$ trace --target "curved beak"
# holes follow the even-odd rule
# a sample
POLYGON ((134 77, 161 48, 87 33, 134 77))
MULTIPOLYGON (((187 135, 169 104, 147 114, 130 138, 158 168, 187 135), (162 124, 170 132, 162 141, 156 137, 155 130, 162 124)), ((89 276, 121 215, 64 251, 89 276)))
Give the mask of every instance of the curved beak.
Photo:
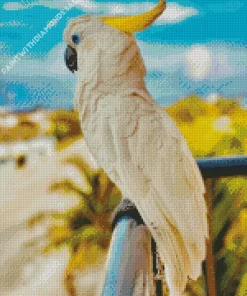
POLYGON ((68 45, 65 52, 65 57, 64 55, 66 65, 68 69, 72 72, 76 71, 78 70, 77 65, 77 53, 75 49, 68 45))

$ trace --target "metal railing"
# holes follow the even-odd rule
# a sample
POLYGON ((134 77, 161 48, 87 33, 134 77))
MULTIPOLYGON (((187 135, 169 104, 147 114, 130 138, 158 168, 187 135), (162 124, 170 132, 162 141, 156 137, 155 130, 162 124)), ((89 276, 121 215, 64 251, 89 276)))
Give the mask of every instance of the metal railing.
MULTIPOLYGON (((163 284, 160 272, 158 257, 153 239, 150 236, 149 241, 150 249, 143 246, 148 243, 140 239, 149 237, 143 233, 144 229, 144 224, 135 206, 129 200, 124 200, 117 209, 114 215, 113 223, 114 231, 108 256, 107 267, 107 271, 102 296, 123 296, 152 295, 163 296, 162 288, 163 284), (147 280, 140 278, 140 274, 148 274, 148 268, 150 252, 152 256, 152 266, 153 278, 147 280)), ((213 178, 242 175, 247 175, 247 156, 234 156, 230 157, 217 157, 197 159, 197 163, 206 183, 211 178, 213 178)), ((208 286, 210 281, 211 290, 207 295, 215 296, 216 292, 214 279, 214 267, 212 249, 212 241, 209 241, 207 248, 207 266, 211 260, 211 266, 206 267, 208 286)), ((210 215, 212 211, 211 201, 207 201, 210 215)), ((209 224, 209 229, 213 226, 209 224)))

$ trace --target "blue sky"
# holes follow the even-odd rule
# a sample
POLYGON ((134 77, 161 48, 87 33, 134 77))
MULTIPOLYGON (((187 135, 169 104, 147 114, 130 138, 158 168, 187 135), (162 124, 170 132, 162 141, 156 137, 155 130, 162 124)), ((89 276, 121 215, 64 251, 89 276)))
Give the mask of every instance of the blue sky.
MULTIPOLYGON (((234 96, 242 98, 247 101, 246 83, 247 79, 247 30, 246 21, 247 1, 243 0, 199 0, 193 1, 179 0, 177 1, 167 2, 167 9, 157 22, 144 32, 136 34, 147 67, 148 73, 146 80, 149 91, 160 104, 167 105, 179 98, 194 93, 206 98, 216 94, 223 95, 227 97, 234 96)), ((149 10, 156 2, 141 0, 130 1, 90 0, 82 0, 80 4, 73 6, 52 29, 32 47, 28 53, 6 73, 0 70, 0 105, 8 105, 20 109, 42 105, 48 108, 56 108, 61 107, 72 108, 75 82, 76 77, 64 67, 63 54, 66 45, 62 42, 62 33, 69 19, 84 14, 119 14, 138 13, 149 10)), ((53 19, 56 14, 68 4, 71 0, 37 0, 9 1, 0 0, 0 68, 4 70, 15 55, 22 51, 23 47, 53 19)))

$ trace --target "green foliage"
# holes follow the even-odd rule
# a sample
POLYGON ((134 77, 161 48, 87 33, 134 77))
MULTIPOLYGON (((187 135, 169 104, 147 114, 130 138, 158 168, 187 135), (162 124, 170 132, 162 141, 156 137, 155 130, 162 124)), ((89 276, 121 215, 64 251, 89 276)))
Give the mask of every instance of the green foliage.
POLYGON ((205 107, 206 104, 197 96, 193 95, 179 101, 174 105, 171 106, 167 108, 167 110, 171 116, 177 118, 179 121, 189 123, 193 122, 195 118, 199 116, 206 115, 207 111, 205 107))
POLYGON ((4 127, 0 126, 0 142, 5 142, 22 141, 32 139, 38 136, 39 134, 39 125, 31 121, 23 116, 21 116, 15 115, 18 119, 18 123, 14 126, 10 127, 4 127))
POLYGON ((47 131, 47 135, 51 135, 55 137, 58 149, 64 149, 75 141, 82 138, 82 133, 80 125, 78 113, 72 110, 57 110, 50 114, 50 130, 47 131))
POLYGON ((59 233, 58 231, 54 237, 51 234, 52 244, 59 247, 60 241, 63 243, 65 242, 73 246, 72 250, 76 250, 78 244, 87 242, 95 242, 99 243, 105 241, 101 246, 107 247, 111 233, 110 217, 113 210, 120 201, 121 197, 120 191, 116 187, 109 179, 102 170, 94 171, 79 157, 70 157, 65 160, 66 162, 74 165, 79 169, 86 179, 88 183, 84 188, 79 188, 73 181, 67 179, 51 185, 50 190, 54 191, 61 190, 65 193, 70 194, 74 194, 78 197, 80 202, 78 206, 62 214, 54 214, 53 217, 59 221, 63 220, 61 231, 63 240, 61 241, 59 237, 59 233), (64 237, 64 233, 70 234, 64 237), (62 231, 66 229, 68 231, 62 231))
POLYGON ((241 111, 241 108, 237 100, 231 99, 227 99, 227 100, 223 98, 219 98, 215 104, 216 106, 219 110, 221 115, 232 115, 233 113, 241 111))

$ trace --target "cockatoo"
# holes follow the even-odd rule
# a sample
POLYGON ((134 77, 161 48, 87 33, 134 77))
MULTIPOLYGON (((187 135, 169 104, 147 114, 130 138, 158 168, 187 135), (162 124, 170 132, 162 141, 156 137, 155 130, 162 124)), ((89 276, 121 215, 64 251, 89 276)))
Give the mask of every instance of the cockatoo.
POLYGON ((158 4, 148 12, 133 16, 90 16, 86 15, 75 19, 67 27, 64 32, 64 39, 68 46, 65 55, 67 67, 73 72, 78 71, 75 95, 75 107, 79 112, 81 125, 86 143, 97 163, 120 189, 124 198, 130 199, 134 203, 156 242, 160 257, 165 267, 166 280, 171 296, 178 296, 183 295, 188 277, 192 279, 197 279, 201 273, 201 263, 205 259, 206 247, 206 239, 208 235, 207 216, 207 210, 204 195, 205 189, 201 174, 184 138, 172 120, 162 107, 156 104, 147 89, 144 80, 146 69, 133 32, 144 30, 165 10, 165 0, 160 0, 158 4))

